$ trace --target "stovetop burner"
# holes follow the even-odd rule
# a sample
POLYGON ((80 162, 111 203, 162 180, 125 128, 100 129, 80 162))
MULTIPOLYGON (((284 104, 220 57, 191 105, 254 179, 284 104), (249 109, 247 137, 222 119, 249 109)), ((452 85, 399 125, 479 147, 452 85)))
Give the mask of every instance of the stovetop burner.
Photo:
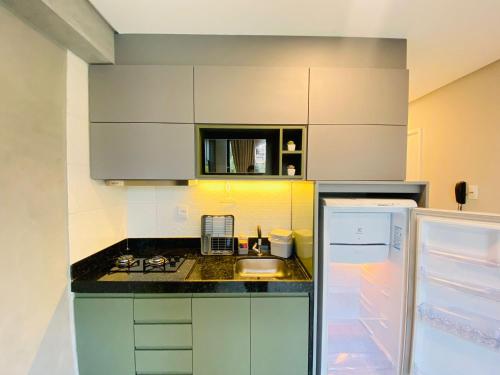
POLYGON ((148 265, 155 267, 161 267, 165 265, 168 261, 168 259, 163 256, 154 256, 154 257, 147 259, 144 260, 144 262, 148 265))
POLYGON ((139 265, 139 260, 134 258, 134 256, 129 254, 125 254, 118 257, 115 263, 116 267, 120 268, 130 268, 139 265))
POLYGON ((176 272, 185 260, 185 258, 180 256, 169 256, 167 257, 159 255, 148 258, 135 258, 131 255, 127 254, 118 257, 115 263, 115 267, 111 267, 110 273, 121 272, 141 272, 145 273, 150 272, 176 272))

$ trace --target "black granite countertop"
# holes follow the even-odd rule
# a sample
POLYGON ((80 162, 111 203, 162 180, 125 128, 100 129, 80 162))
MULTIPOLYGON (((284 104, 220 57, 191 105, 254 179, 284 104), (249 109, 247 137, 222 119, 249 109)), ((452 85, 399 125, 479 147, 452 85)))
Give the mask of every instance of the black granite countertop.
POLYGON ((257 292, 284 293, 313 292, 313 281, 297 257, 285 259, 288 271, 285 277, 278 279, 258 279, 252 278, 244 279, 234 274, 234 265, 241 256, 202 256, 200 252, 200 239, 192 238, 169 239, 132 239, 124 240, 76 263, 71 266, 71 290, 76 293, 247 293, 257 292), (137 257, 147 257, 155 255, 181 255, 187 258, 175 274, 165 273, 108 273, 118 256, 126 253, 130 253, 137 257))

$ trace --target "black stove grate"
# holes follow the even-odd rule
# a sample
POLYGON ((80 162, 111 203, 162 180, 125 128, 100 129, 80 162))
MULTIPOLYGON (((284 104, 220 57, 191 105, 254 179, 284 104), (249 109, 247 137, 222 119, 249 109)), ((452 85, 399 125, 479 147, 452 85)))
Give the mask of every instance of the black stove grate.
POLYGON ((178 270, 185 261, 185 257, 175 256, 171 256, 169 257, 165 257, 165 263, 161 265, 156 264, 148 262, 148 258, 138 258, 127 267, 121 267, 115 266, 110 269, 109 273, 168 273, 177 272, 178 270))

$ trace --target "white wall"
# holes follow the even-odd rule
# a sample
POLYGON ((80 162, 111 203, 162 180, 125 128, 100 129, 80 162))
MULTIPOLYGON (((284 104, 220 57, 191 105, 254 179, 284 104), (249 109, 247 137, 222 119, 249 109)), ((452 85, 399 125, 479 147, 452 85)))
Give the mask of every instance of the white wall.
POLYGON ((128 187, 128 237, 199 237, 201 228, 201 214, 235 214, 235 235, 244 234, 256 237, 256 226, 260 223, 264 235, 274 228, 291 228, 291 183, 283 181, 198 181, 192 186, 142 187, 128 187), (177 209, 178 205, 187 207, 189 212, 188 219, 177 218, 177 209))
MULTIPOLYGON (((435 208, 456 209, 454 190, 455 183, 462 180, 479 186, 479 199, 473 200, 469 199, 463 210, 500 213, 500 200, 498 195, 500 187, 500 60, 410 103, 409 108, 409 131, 417 130, 421 132, 421 173, 419 179, 430 181, 430 206, 435 208)), ((417 147, 409 147, 407 152, 413 152, 408 159, 415 161, 417 147)))
POLYGON ((0 229, 2 270, 0 280, 0 373, 12 375, 69 375, 74 374, 74 359, 72 350, 68 295, 67 189, 66 184, 66 137, 65 132, 66 52, 21 21, 0 5, 0 211, 0 229))
POLYGON ((89 161, 89 132, 88 97, 88 64, 72 53, 68 51, 67 62, 67 152, 68 193, 68 211, 70 255, 70 263, 73 263, 125 238, 126 234, 126 192, 125 188, 106 186, 103 181, 95 181, 90 178, 89 161))

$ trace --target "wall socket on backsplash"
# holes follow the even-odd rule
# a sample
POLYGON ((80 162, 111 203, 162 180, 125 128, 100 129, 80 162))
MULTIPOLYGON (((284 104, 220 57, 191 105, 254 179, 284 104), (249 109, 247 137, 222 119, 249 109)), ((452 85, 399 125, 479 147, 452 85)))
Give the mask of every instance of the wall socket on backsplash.
POLYGON ((182 220, 187 220, 189 217, 189 209, 187 205, 177 205, 176 210, 176 215, 177 219, 182 220))

